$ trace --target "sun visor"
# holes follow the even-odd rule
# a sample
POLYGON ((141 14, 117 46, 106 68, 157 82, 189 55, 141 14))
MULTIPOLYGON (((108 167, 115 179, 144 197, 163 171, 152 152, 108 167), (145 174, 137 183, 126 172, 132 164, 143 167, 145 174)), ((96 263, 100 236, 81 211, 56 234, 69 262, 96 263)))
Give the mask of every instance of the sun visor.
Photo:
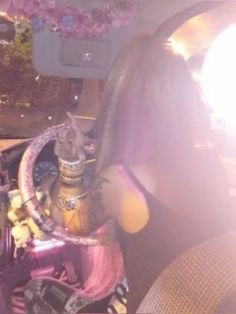
MULTIPOLYGON (((139 0, 140 10, 136 16, 132 18, 128 25, 119 27, 111 27, 108 32, 93 39, 76 39, 72 37, 62 37, 59 32, 55 31, 54 26, 50 27, 43 27, 38 31, 33 29, 33 65, 38 72, 43 75, 50 76, 90 79, 104 79, 106 76, 112 63, 121 50, 133 36, 140 34, 153 33, 156 29, 164 20, 186 8, 200 1, 198 0, 189 0, 186 5, 186 0, 168 1, 171 5, 166 6, 166 0, 139 0)), ((91 0, 87 1, 81 0, 72 1, 67 1, 81 9, 91 10, 98 7, 107 2, 107 0, 91 0)))
POLYGON ((112 30, 110 33, 95 39, 85 39, 63 38, 57 33, 51 32, 46 28, 39 33, 33 34, 33 65, 38 72, 43 75, 58 76, 76 78, 82 78, 87 79, 91 78, 98 79, 103 79, 106 75, 112 62, 122 47, 129 39, 132 35, 132 26, 123 30, 112 30))

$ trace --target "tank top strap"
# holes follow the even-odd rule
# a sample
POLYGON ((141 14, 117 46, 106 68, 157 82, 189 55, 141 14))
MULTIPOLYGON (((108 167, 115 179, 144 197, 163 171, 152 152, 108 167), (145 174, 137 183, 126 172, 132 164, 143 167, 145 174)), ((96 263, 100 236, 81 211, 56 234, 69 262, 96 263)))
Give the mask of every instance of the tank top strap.
POLYGON ((145 197, 150 195, 150 194, 143 185, 134 173, 128 166, 123 164, 123 167, 125 171, 134 184, 137 188, 145 197))

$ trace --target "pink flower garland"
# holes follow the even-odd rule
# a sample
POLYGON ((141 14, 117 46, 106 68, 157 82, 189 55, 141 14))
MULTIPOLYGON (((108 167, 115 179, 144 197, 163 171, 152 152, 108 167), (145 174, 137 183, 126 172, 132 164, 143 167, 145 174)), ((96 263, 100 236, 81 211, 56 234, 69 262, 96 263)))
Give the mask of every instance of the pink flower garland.
POLYGON ((10 18, 25 19, 31 21, 33 31, 41 31, 46 24, 52 31, 59 31, 62 36, 68 36, 78 38, 94 38, 110 30, 110 27, 120 27, 124 25, 127 25, 130 20, 136 13, 139 6, 135 0, 117 0, 112 3, 101 8, 97 8, 90 10, 82 10, 70 5, 60 4, 54 0, 4 0, 0 6, 0 9, 6 12, 10 18))

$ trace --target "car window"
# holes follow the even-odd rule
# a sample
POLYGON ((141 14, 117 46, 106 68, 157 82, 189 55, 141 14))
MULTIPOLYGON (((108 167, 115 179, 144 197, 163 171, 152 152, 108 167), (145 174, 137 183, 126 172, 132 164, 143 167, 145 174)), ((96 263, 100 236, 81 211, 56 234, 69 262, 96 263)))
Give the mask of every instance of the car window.
POLYGON ((9 31, 13 23, 1 18, 0 24, 3 30, 8 30, 8 33, 0 32, 0 125, 0 138, 22 138, 35 136, 48 127, 63 122, 66 118, 66 112, 69 111, 73 112, 78 107, 81 87, 81 80, 58 77, 45 77, 36 72, 32 65, 32 35, 30 25, 26 22, 20 22, 16 25, 13 25, 16 30, 15 33, 9 31))

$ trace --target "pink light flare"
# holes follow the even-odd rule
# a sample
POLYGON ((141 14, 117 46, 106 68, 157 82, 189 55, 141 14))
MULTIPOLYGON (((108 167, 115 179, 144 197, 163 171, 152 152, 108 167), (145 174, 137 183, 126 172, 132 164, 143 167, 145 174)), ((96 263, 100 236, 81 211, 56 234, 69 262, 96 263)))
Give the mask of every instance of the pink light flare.
POLYGON ((233 24, 220 33, 213 42, 208 51, 202 68, 201 83, 202 88, 205 98, 213 112, 213 118, 215 118, 214 122, 219 124, 229 136, 236 137, 236 56, 236 24, 233 24))

